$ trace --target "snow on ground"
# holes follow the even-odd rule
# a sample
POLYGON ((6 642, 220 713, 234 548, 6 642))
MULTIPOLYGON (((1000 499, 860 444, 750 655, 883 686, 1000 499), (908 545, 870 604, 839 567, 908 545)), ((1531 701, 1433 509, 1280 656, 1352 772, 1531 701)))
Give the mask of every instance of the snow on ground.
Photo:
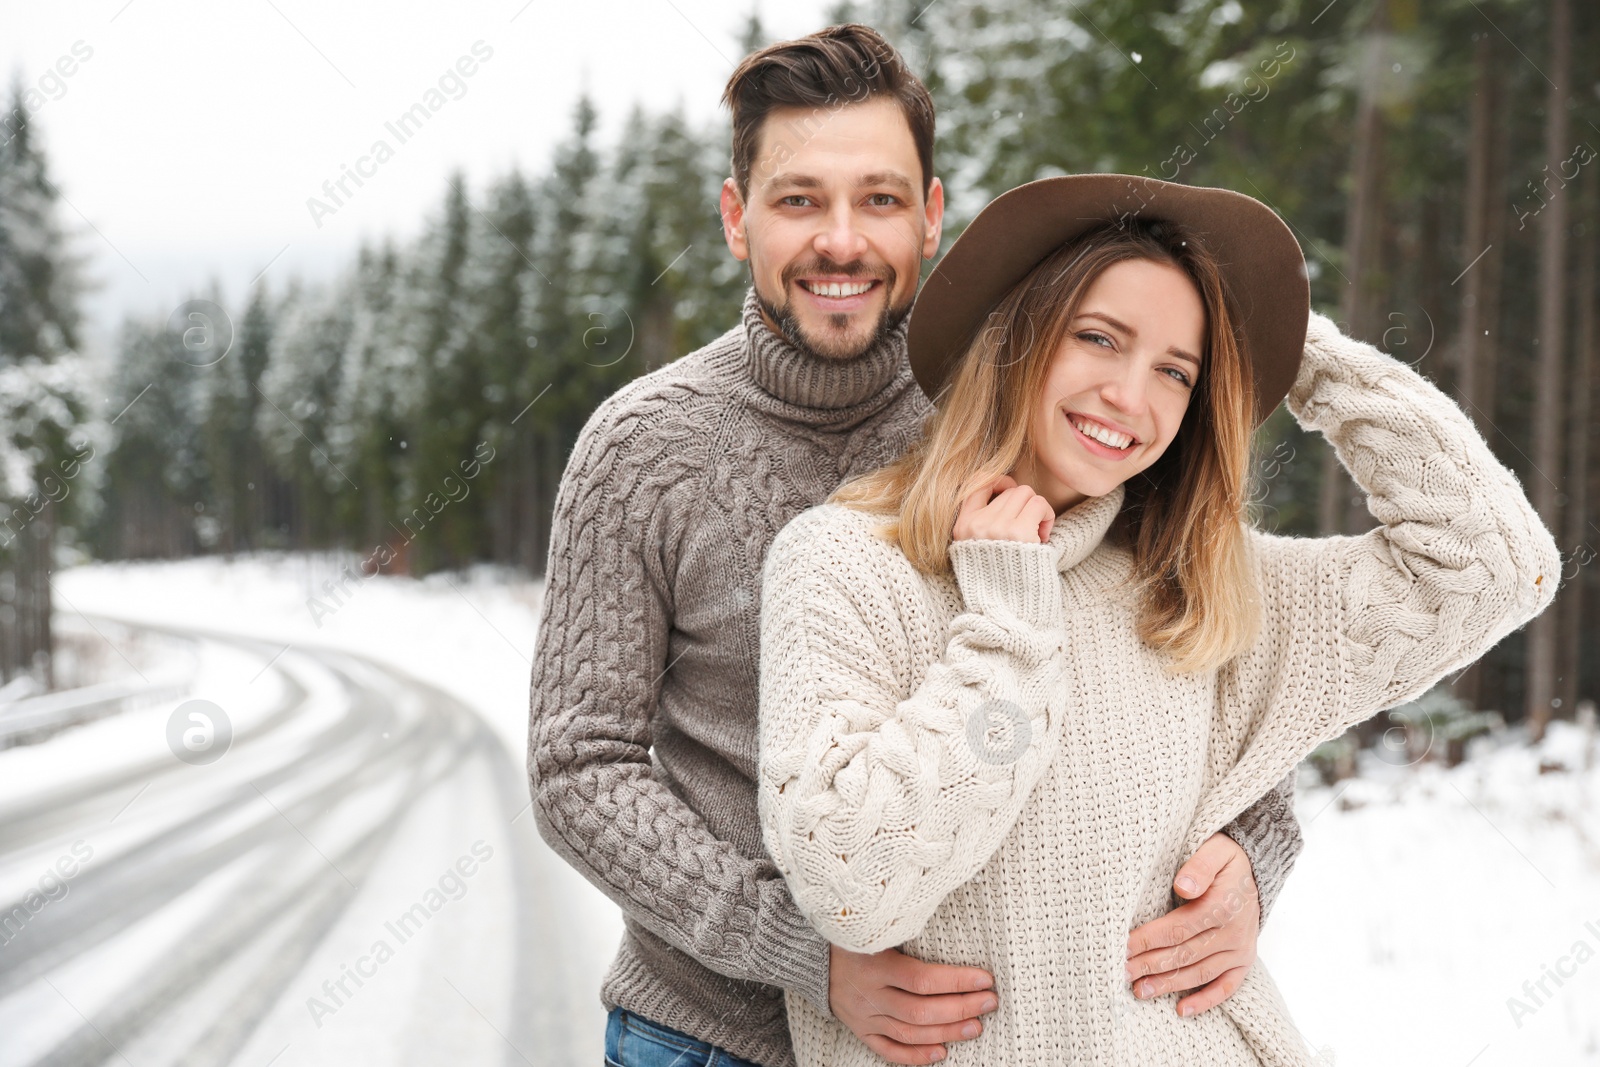
POLYGON ((60 571, 54 581, 72 607, 57 605, 67 624, 73 623, 73 609, 151 622, 218 629, 292 643, 302 642, 370 655, 452 692, 472 705, 499 734, 519 764, 525 763, 528 687, 541 584, 501 568, 481 566, 465 574, 438 574, 422 580, 391 576, 361 577, 353 555, 348 562, 328 556, 261 554, 227 561, 216 557, 154 563, 96 563, 60 571))
POLYGON ((1332 787, 1302 784, 1296 807, 1308 844, 1263 931, 1259 953, 1277 980, 1293 1016, 1314 1048, 1332 1045, 1338 1063, 1376 1067, 1427 1064, 1491 1067, 1600 1065, 1600 774, 1593 735, 1558 721, 1536 750, 1516 731, 1475 748, 1473 757, 1453 770, 1434 763, 1392 768, 1370 758, 1359 776, 1332 787))
MULTIPOLYGON (((64 627, 93 633, 75 611, 263 637, 283 647, 320 646, 364 654, 452 693, 477 711, 503 742, 514 767, 525 767, 528 689, 541 583, 503 568, 486 567, 420 580, 393 576, 361 577, 353 561, 346 575, 344 561, 324 556, 263 554, 229 560, 210 558, 154 563, 94 563, 63 570, 53 580, 64 596, 57 609, 64 627)), ((614 904, 553 853, 539 866, 549 874, 551 899, 580 902, 565 929, 579 959, 561 961, 562 972, 591 993, 596 1046, 605 1021, 598 988, 622 935, 621 914, 614 904)), ((538 839, 531 816, 520 816, 515 825, 538 839)), ((117 634, 96 621, 115 641, 117 634)), ((70 731, 51 743, 67 742, 70 731)))
MULTIPOLYGON (((1532 750, 1513 733, 1474 747, 1472 760, 1452 770, 1433 763, 1397 768, 1369 759, 1359 777, 1328 789, 1304 773, 1296 807, 1308 843, 1263 933, 1260 953, 1312 1047, 1331 1050, 1330 1063, 1375 1067, 1441 1064, 1468 1067, 1600 1065, 1600 774, 1593 735, 1557 722, 1541 747, 1532 750)), ((519 767, 524 763, 528 677, 539 603, 539 584, 492 567, 417 581, 392 577, 340 578, 340 562, 324 557, 261 555, 227 562, 209 559, 150 564, 92 564, 59 573, 57 585, 80 610, 248 633, 284 643, 316 643, 368 654, 460 695, 496 730, 519 767)), ((590 902, 579 924, 593 934, 587 978, 595 992, 622 930, 618 909, 574 873, 557 863, 572 880, 572 898, 590 902)))

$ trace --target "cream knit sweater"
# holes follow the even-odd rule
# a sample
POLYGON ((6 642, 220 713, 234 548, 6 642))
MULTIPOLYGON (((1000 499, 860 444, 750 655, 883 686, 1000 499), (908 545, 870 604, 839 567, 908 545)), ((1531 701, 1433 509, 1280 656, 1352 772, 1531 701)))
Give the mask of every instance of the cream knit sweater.
MULTIPOLYGON (((1325 316, 1312 314, 1302 368, 1286 402, 1298 421, 1328 436, 1382 525, 1362 536, 1300 539, 1249 531, 1263 624, 1254 646, 1217 672, 1175 674, 1136 635, 1129 552, 1103 537, 1122 503, 1121 488, 1061 514, 1046 544, 974 539, 951 544, 952 578, 927 578, 871 531, 878 519, 836 504, 798 515, 776 538, 765 563, 761 629, 759 810, 764 838, 802 913, 831 941, 858 952, 898 946, 917 958, 990 968, 1000 1004, 979 1038, 950 1044, 949 1065, 1301 1065, 1313 1062, 1261 960, 1223 1007, 1186 1020, 1174 1012, 1175 993, 1141 1002, 1123 972, 1128 931, 1170 909, 1170 879, 1187 856, 1323 742, 1467 664, 1550 603, 1560 568, 1556 546, 1517 483, 1455 404, 1409 367, 1341 334, 1325 316)), ((799 1066, 884 1064, 848 1029, 800 997, 787 997, 788 1017, 799 1066)))

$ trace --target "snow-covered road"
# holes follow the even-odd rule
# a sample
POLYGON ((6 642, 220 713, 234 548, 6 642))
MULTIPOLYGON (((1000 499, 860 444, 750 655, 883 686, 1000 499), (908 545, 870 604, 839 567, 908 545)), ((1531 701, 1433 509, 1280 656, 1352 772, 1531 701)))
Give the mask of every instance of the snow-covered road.
POLYGON ((488 724, 455 695, 356 653, 185 628, 201 663, 195 685, 233 729, 231 744, 209 763, 177 760, 168 743, 172 701, 68 731, 47 743, 0 752, 0 897, 37 904, 12 915, 0 951, 0 1064, 387 1064, 584 1062, 598 1057, 595 991, 577 984, 591 969, 560 970, 582 947, 562 930, 576 907, 560 897, 567 880, 540 871, 555 860, 538 848, 522 774, 488 724))

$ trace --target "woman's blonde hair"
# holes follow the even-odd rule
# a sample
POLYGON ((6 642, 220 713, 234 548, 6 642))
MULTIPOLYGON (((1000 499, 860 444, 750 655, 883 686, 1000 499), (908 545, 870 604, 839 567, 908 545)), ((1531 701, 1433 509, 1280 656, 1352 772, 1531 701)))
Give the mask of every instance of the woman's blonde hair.
POLYGON ((1214 259, 1193 233, 1174 223, 1131 218, 1107 224, 1059 247, 1004 296, 951 370, 934 401, 936 407, 918 441, 895 462, 842 484, 828 500, 894 518, 877 529, 924 573, 949 573, 948 548, 961 501, 1032 455, 1032 413, 1056 353, 1092 282, 1113 263, 1140 258, 1182 269, 1195 285, 1206 311, 1206 337, 1198 380, 1176 437, 1157 462, 1125 483, 1125 500, 1111 533, 1132 551, 1139 604, 1138 630, 1144 642, 1173 655, 1172 670, 1214 669, 1242 651, 1256 633, 1259 612, 1250 577, 1245 527, 1254 408, 1253 376, 1232 305, 1214 259))

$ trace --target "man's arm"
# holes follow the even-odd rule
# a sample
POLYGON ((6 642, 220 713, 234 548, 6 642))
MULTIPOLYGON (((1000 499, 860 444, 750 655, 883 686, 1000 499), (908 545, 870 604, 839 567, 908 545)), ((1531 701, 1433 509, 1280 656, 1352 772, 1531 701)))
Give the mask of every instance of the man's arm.
POLYGON ((1239 844, 1249 859, 1259 898, 1260 920, 1262 925, 1304 846, 1301 829, 1294 813, 1294 800, 1296 771, 1291 771, 1281 782, 1223 828, 1222 832, 1239 844))
POLYGON ((829 1016, 829 945, 799 913, 781 876, 767 857, 752 858, 712 834, 702 818, 653 774, 649 753, 652 719, 665 671, 671 607, 670 566, 675 490, 693 492, 692 450, 685 447, 691 431, 675 432, 661 393, 626 389, 600 406, 581 431, 557 494, 544 596, 531 675, 528 768, 536 824, 548 844, 635 920, 721 975, 795 990, 829 1016))

